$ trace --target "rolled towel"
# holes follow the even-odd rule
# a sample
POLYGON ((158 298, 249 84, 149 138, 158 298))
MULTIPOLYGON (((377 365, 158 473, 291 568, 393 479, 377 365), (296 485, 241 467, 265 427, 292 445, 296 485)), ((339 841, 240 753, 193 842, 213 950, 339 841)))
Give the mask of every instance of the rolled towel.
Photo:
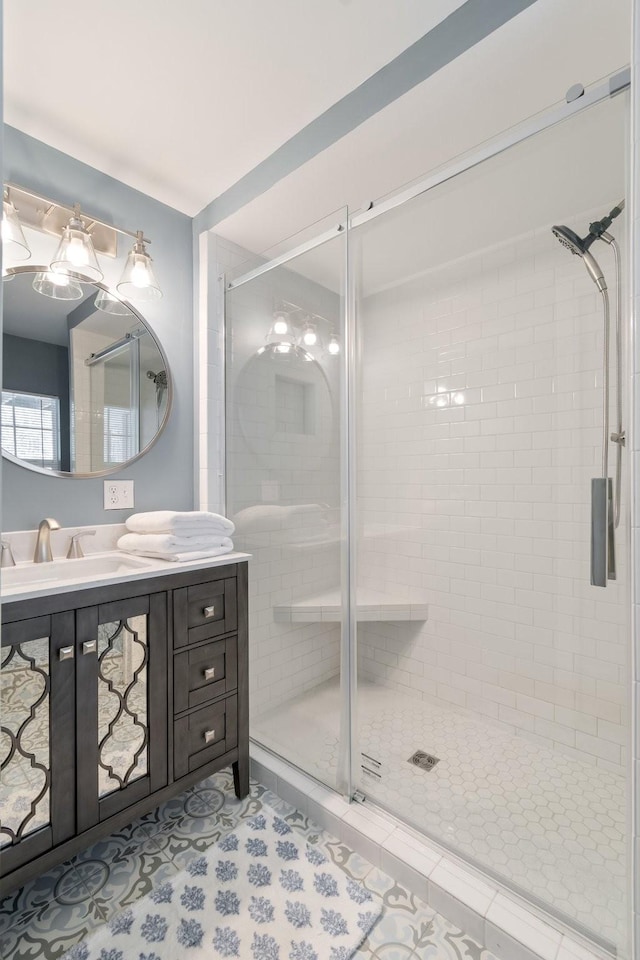
POLYGON ((126 534, 119 538, 117 545, 123 551, 131 554, 180 562, 218 556, 231 552, 234 548, 233 543, 228 537, 180 537, 164 534, 126 534))
POLYGON ((172 511, 166 510, 140 513, 134 514, 125 521, 127 529, 134 533, 145 534, 173 534, 177 536, 195 536, 209 533, 227 537, 234 533, 235 527, 232 521, 222 515, 205 511, 172 511))

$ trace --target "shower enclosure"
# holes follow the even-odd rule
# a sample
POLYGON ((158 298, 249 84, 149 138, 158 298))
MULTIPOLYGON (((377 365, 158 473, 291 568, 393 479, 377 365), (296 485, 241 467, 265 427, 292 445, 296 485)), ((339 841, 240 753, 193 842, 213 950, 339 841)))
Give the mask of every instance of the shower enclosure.
MULTIPOLYGON (((609 436, 627 422, 629 393, 626 276, 617 288, 613 245, 597 237, 585 249, 602 270, 599 282, 552 235, 554 224, 582 239, 627 194, 628 96, 625 92, 557 108, 554 123, 535 120, 528 134, 516 134, 368 211, 350 217, 345 210, 324 233, 287 254, 236 270, 226 278, 226 509, 237 525, 236 546, 253 554, 250 597, 251 735, 256 741, 345 795, 360 793, 606 949, 625 952, 628 913, 629 673, 630 667, 628 453, 609 436), (618 341, 613 318, 606 337, 602 306, 603 283, 622 318, 618 341), (592 580, 592 545, 608 570, 615 554, 615 579, 592 580), (612 489, 611 502, 592 509, 593 478, 612 489), (602 471, 604 415, 611 409, 606 463, 602 471), (615 476, 616 450, 621 450, 621 487, 607 481, 615 476)), ((627 260, 627 217, 622 209, 606 228, 627 260)))

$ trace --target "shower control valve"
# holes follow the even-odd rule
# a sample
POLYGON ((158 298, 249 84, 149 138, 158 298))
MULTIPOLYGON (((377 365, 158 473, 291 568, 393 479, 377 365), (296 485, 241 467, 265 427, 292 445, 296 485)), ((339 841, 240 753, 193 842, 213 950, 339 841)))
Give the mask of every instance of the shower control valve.
POLYGON ((626 434, 625 430, 620 432, 614 432, 610 434, 610 439, 612 442, 620 444, 621 446, 625 446, 626 442, 626 434))

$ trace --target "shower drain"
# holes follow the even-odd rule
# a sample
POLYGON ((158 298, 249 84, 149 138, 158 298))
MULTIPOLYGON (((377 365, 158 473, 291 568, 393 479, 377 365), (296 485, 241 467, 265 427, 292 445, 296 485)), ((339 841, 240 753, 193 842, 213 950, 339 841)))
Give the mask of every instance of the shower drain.
POLYGON ((438 763, 440 759, 421 750, 417 750, 408 760, 408 762, 417 767, 428 772, 432 770, 434 766, 438 763))

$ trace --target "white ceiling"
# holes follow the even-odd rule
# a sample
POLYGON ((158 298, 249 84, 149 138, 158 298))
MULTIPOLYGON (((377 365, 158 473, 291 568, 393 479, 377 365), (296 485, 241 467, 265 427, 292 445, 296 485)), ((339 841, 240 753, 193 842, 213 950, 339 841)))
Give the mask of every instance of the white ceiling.
MULTIPOLYGON (((578 80, 585 86, 620 69, 630 61, 630 1, 624 0, 539 0, 449 65, 397 100, 214 228, 215 232, 255 253, 263 252, 346 203, 353 211, 390 192, 564 98, 565 91, 578 80)), ((496 206, 501 203, 500 182, 494 184, 496 206)), ((593 131, 594 143, 598 143, 598 128, 593 131)))
POLYGON ((4 0, 4 110, 7 123, 192 216, 312 120, 386 64, 462 4, 463 0, 276 0, 188 0, 179 4, 176 0, 28 0, 4 0))

